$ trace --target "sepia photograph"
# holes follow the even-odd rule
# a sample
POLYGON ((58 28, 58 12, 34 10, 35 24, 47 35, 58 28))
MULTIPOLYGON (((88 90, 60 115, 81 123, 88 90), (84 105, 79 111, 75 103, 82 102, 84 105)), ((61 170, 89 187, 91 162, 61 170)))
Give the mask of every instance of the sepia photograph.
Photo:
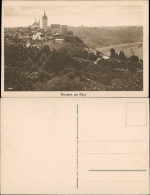
POLYGON ((1 194, 4 195, 149 195, 149 102, 149 98, 77 98, 79 99, 66 98, 2 98, 1 105, 2 120, 1 125, 1 194))
POLYGON ((148 73, 148 59, 144 60, 144 52, 147 53, 148 51, 144 50, 144 24, 148 25, 144 13, 146 4, 140 2, 132 1, 132 3, 116 1, 112 2, 96 1, 58 1, 40 2, 34 1, 34 5, 27 1, 23 3, 19 2, 9 2, 7 0, 3 6, 3 22, 4 38, 3 42, 4 46, 3 50, 4 54, 3 65, 3 86, 4 92, 59 92, 63 91, 101 92, 115 91, 140 92, 144 91, 144 69, 148 73))

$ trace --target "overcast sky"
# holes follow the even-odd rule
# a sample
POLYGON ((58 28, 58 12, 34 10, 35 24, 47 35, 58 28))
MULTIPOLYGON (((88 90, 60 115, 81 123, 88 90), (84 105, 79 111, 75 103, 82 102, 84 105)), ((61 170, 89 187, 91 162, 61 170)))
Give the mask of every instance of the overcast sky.
POLYGON ((90 1, 83 2, 85 1, 80 1, 76 2, 76 1, 69 2, 69 1, 60 2, 56 2, 52 1, 54 2, 50 2, 48 6, 4 6, 4 26, 10 27, 15 26, 26 26, 30 25, 34 22, 35 18, 41 22, 41 20, 44 10, 45 10, 48 17, 48 25, 57 23, 60 24, 66 24, 72 26, 78 26, 82 25, 87 26, 113 26, 136 25, 143 25, 143 20, 142 5, 104 5, 100 2, 95 1, 89 2, 90 1))

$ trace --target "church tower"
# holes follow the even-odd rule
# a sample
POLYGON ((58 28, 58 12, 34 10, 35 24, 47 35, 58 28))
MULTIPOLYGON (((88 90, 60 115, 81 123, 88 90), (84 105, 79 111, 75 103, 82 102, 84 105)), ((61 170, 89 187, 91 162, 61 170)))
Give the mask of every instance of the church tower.
POLYGON ((45 10, 44 12, 44 16, 42 18, 42 28, 45 30, 47 30, 48 22, 48 18, 45 13, 45 10))

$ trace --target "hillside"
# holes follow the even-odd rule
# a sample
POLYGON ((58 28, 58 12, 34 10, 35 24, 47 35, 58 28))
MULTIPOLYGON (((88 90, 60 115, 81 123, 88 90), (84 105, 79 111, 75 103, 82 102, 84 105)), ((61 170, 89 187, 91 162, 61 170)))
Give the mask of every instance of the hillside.
POLYGON ((87 50, 84 43, 80 38, 73 36, 65 36, 65 44, 62 45, 62 47, 55 49, 47 45, 44 46, 39 49, 34 47, 29 47, 27 48, 22 45, 5 44, 5 71, 4 69, 5 77, 5 90, 8 91, 12 90, 15 91, 139 91, 143 90, 143 61, 138 58, 137 56, 133 55, 130 57, 126 57, 123 52, 118 55, 113 48, 111 51, 111 57, 107 59, 103 58, 100 52, 95 53, 95 49, 91 54, 91 50, 87 50))
POLYGON ((69 30, 73 32, 75 36, 77 36, 82 39, 87 46, 97 48, 104 47, 112 45, 124 44, 129 43, 142 42, 143 40, 143 27, 141 26, 127 26, 125 27, 69 27, 69 30))

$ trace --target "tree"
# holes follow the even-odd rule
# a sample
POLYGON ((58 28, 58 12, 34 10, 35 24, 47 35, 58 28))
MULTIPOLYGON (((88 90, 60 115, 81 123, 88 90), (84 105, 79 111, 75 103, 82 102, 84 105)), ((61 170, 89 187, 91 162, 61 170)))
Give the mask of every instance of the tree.
POLYGON ((44 49, 45 54, 49 55, 50 53, 50 49, 48 45, 44 45, 43 51, 44 49))
POLYGON ((139 59, 138 56, 134 55, 133 55, 128 58, 131 62, 136 63, 140 60, 139 59))
POLYGON ((140 67, 139 66, 138 61, 139 63, 139 58, 137 56, 133 55, 132 57, 131 55, 128 59, 128 65, 131 72, 136 72, 136 68, 140 67))
POLYGON ((114 58, 116 57, 115 49, 113 48, 110 49, 111 57, 114 58))
POLYGON ((121 60, 125 60, 126 58, 124 52, 125 51, 120 51, 119 56, 120 61, 121 60))

